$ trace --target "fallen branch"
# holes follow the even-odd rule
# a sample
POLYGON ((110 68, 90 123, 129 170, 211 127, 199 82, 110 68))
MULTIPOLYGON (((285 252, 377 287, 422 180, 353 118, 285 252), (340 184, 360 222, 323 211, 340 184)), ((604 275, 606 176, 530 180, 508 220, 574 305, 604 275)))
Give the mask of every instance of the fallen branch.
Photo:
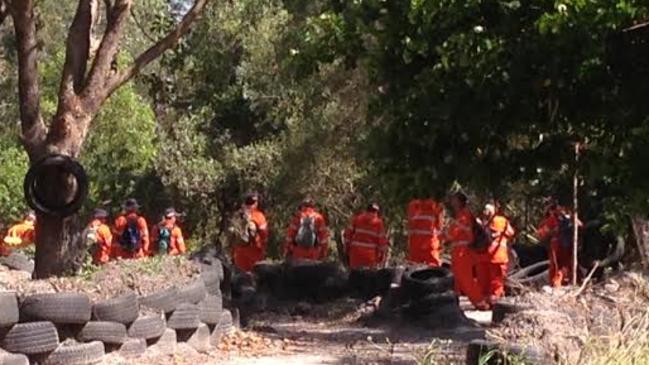
POLYGON ((592 277, 599 266, 599 262, 595 262, 592 269, 591 270, 579 289, 574 295, 574 297, 578 297, 584 290, 585 288, 592 278, 592 277))

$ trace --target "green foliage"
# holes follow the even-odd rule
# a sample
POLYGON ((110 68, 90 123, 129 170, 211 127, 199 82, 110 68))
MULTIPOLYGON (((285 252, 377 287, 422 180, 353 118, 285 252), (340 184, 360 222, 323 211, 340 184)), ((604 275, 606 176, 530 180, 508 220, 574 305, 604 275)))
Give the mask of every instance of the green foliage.
POLYGON ((0 217, 2 217, 0 222, 8 225, 14 223, 22 218, 26 209, 23 196, 23 179, 28 167, 28 159, 26 154, 21 147, 14 143, 10 143, 3 139, 0 142, 0 171, 3 171, 0 175, 0 217))

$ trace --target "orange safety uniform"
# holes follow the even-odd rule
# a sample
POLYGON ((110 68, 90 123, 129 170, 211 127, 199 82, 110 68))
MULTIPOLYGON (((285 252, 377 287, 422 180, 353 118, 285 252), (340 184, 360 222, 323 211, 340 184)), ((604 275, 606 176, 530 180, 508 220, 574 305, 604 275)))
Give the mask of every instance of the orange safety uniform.
POLYGON ((113 237, 109 226, 103 223, 100 219, 95 219, 89 224, 88 229, 95 229, 96 246, 93 251, 93 263, 97 265, 107 263, 110 259, 111 256, 112 242, 113 237))
POLYGON ((10 228, 4 240, 5 244, 14 248, 19 248, 24 247, 30 245, 34 243, 35 235, 35 226, 34 222, 29 220, 25 220, 25 221, 15 225, 10 228))
POLYGON ((351 223, 351 227, 345 230, 344 235, 346 244, 345 248, 349 259, 349 265, 351 269, 366 268, 374 268, 382 264, 385 259, 388 246, 388 242, 385 231, 383 219, 379 216, 378 212, 368 211, 355 215, 351 223))
POLYGON ((113 245, 113 251, 112 253, 114 257, 131 258, 139 258, 144 257, 146 253, 150 252, 150 239, 148 225, 144 217, 139 216, 137 213, 129 213, 127 214, 123 214, 116 218, 114 226, 114 236, 116 240, 116 244, 113 245), (130 252, 122 247, 119 242, 120 238, 127 227, 130 220, 136 220, 138 229, 140 234, 140 249, 134 252, 130 252))
POLYGON ((256 263, 264 259, 267 245, 267 241, 269 236, 269 232, 265 215, 258 208, 253 208, 248 211, 250 216, 250 220, 254 223, 257 229, 257 234, 252 238, 252 242, 246 243, 234 243, 232 250, 233 261, 236 267, 242 271, 247 272, 251 271, 256 263))
POLYGON ((537 230, 538 238, 543 241, 550 239, 549 260, 549 270, 550 282, 553 287, 558 287, 567 283, 572 277, 573 253, 572 242, 566 243, 562 241, 559 228, 560 222, 560 215, 566 215, 572 220, 572 214, 568 213, 564 208, 559 207, 554 209, 549 210, 537 230))
MULTIPOLYGON (((174 256, 184 254, 186 251, 186 247, 183 236, 182 231, 178 225, 167 222, 164 220, 157 225, 156 225, 151 233, 151 241, 157 243, 160 233, 160 229, 164 227, 170 230, 170 239, 168 251, 168 254, 174 256)), ((159 247, 155 247, 149 247, 150 251, 145 251, 145 255, 150 255, 154 254, 154 249, 157 253, 159 247)))
POLYGON ((324 260, 327 256, 329 243, 329 234, 324 217, 313 208, 307 207, 300 210, 293 218, 287 230, 287 234, 283 252, 285 256, 297 259, 324 260), (313 248, 301 247, 295 243, 295 238, 298 232, 300 224, 302 218, 307 216, 314 216, 315 226, 317 237, 317 244, 313 248))
POLYGON ((446 233, 443 238, 452 246, 451 255, 451 269, 455 278, 455 291, 459 294, 465 294, 474 306, 482 305, 484 302, 484 297, 476 281, 473 273, 475 261, 475 255, 473 251, 469 246, 474 241, 473 226, 475 220, 474 216, 467 207, 457 212, 446 233))
POLYGON ((491 244, 484 251, 477 254, 476 273, 478 284, 481 289, 483 295, 493 301, 505 295, 505 281, 507 273, 509 260, 508 248, 508 244, 514 236, 515 231, 506 217, 497 214, 484 224, 489 224, 488 230, 492 236, 491 244))
POLYGON ((415 263, 422 263, 436 267, 441 266, 441 258, 440 260, 441 247, 439 237, 442 225, 443 208, 440 204, 433 200, 428 199, 422 200, 417 199, 410 202, 407 209, 408 221, 408 260, 415 263))

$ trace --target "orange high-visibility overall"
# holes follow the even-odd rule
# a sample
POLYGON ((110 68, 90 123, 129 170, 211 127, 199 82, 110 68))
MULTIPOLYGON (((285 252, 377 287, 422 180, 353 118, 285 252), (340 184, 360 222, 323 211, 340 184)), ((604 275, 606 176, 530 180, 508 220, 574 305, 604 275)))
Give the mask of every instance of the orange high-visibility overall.
MULTIPOLYGON (((559 214, 566 214, 562 207, 546 212, 546 216, 538 228, 537 233, 540 240, 550 240, 549 259, 549 270, 550 282, 553 287, 559 287, 567 283, 572 278, 573 272, 572 268, 573 254, 572 242, 568 243, 562 242, 561 236, 559 230, 559 214)), ((572 214, 568 214, 572 220, 572 214)))
POLYGON ((442 223, 443 208, 436 201, 428 199, 422 200, 417 199, 410 202, 407 209, 408 219, 408 260, 415 263, 423 263, 432 266, 437 267, 441 265, 441 261, 440 257, 441 247, 439 237, 442 223))
POLYGON ((455 214, 455 219, 450 225, 444 239, 449 242, 452 248, 451 255, 452 262, 451 269, 455 278, 455 291, 459 294, 465 294, 474 306, 478 307, 484 304, 484 297, 475 279, 473 271, 475 262, 474 251, 468 246, 474 241, 473 226, 475 219, 473 215, 468 208, 464 208, 455 214))
POLYGON ((121 215, 116 218, 114 226, 114 239, 116 240, 114 245, 112 245, 113 249, 112 253, 114 257, 131 258, 139 258, 144 257, 146 253, 150 252, 150 241, 148 225, 144 217, 138 216, 137 213, 130 213, 127 215, 121 215), (140 249, 134 252, 130 252, 122 248, 119 242, 120 237, 127 227, 130 220, 136 220, 138 229, 140 234, 140 249))
POLYGON ((247 272, 251 272, 255 264, 264 259, 266 250, 269 233, 266 219, 264 215, 259 209, 254 208, 249 210, 250 218, 257 228, 257 233, 252 242, 243 244, 234 244, 232 253, 235 266, 242 271, 247 272))
POLYGON ((105 224, 99 219, 93 219, 87 228, 96 230, 96 238, 97 246, 93 252, 93 263, 96 265, 105 264, 110 260, 112 247, 112 234, 109 226, 105 224))
POLYGON ((492 238, 491 244, 482 252, 477 254, 476 273, 478 284, 484 296, 493 302, 505 295, 505 283, 508 267, 509 258, 508 249, 508 243, 514 236, 515 232, 508 219, 501 215, 495 215, 488 223, 492 238))
POLYGON ((388 246, 388 241, 386 235, 383 221, 377 212, 371 212, 367 211, 354 216, 351 223, 351 227, 345 230, 345 234, 346 249, 349 259, 349 265, 351 269, 368 268, 374 268, 383 263, 388 246))
POLYGON ((284 246, 284 256, 296 259, 323 260, 327 257, 329 242, 329 234, 324 217, 313 208, 307 207, 300 210, 293 218, 287 230, 286 240, 284 246), (315 227, 317 234, 318 241, 315 247, 309 248, 299 246, 295 242, 295 238, 298 232, 301 219, 306 216, 314 216, 315 223, 315 227))

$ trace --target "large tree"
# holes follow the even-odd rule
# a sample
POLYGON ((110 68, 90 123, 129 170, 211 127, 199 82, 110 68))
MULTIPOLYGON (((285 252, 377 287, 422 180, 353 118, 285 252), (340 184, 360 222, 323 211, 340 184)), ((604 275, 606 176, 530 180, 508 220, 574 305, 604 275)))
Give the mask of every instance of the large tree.
MULTIPOLYGON (((20 107, 21 139, 32 164, 49 154, 61 154, 77 158, 80 154, 93 120, 106 100, 119 88, 139 73, 141 69, 176 45, 202 11, 208 0, 195 0, 194 4, 175 25, 170 32, 156 42, 126 65, 122 66, 118 60, 120 45, 133 5, 133 0, 104 0, 102 4, 97 0, 79 0, 67 37, 65 62, 62 70, 56 112, 48 124, 41 115, 38 63, 39 59, 39 47, 34 0, 0 0, 0 22, 11 16, 16 37, 18 64, 18 92, 20 107), (105 12, 105 22, 98 22, 101 11, 105 12)), ((73 219, 40 214, 36 232, 36 263, 35 276, 40 278, 60 274, 66 271, 75 229, 73 219)), ((75 192, 75 184, 69 177, 51 173, 44 185, 50 188, 44 194, 49 201, 66 202, 75 192)))

